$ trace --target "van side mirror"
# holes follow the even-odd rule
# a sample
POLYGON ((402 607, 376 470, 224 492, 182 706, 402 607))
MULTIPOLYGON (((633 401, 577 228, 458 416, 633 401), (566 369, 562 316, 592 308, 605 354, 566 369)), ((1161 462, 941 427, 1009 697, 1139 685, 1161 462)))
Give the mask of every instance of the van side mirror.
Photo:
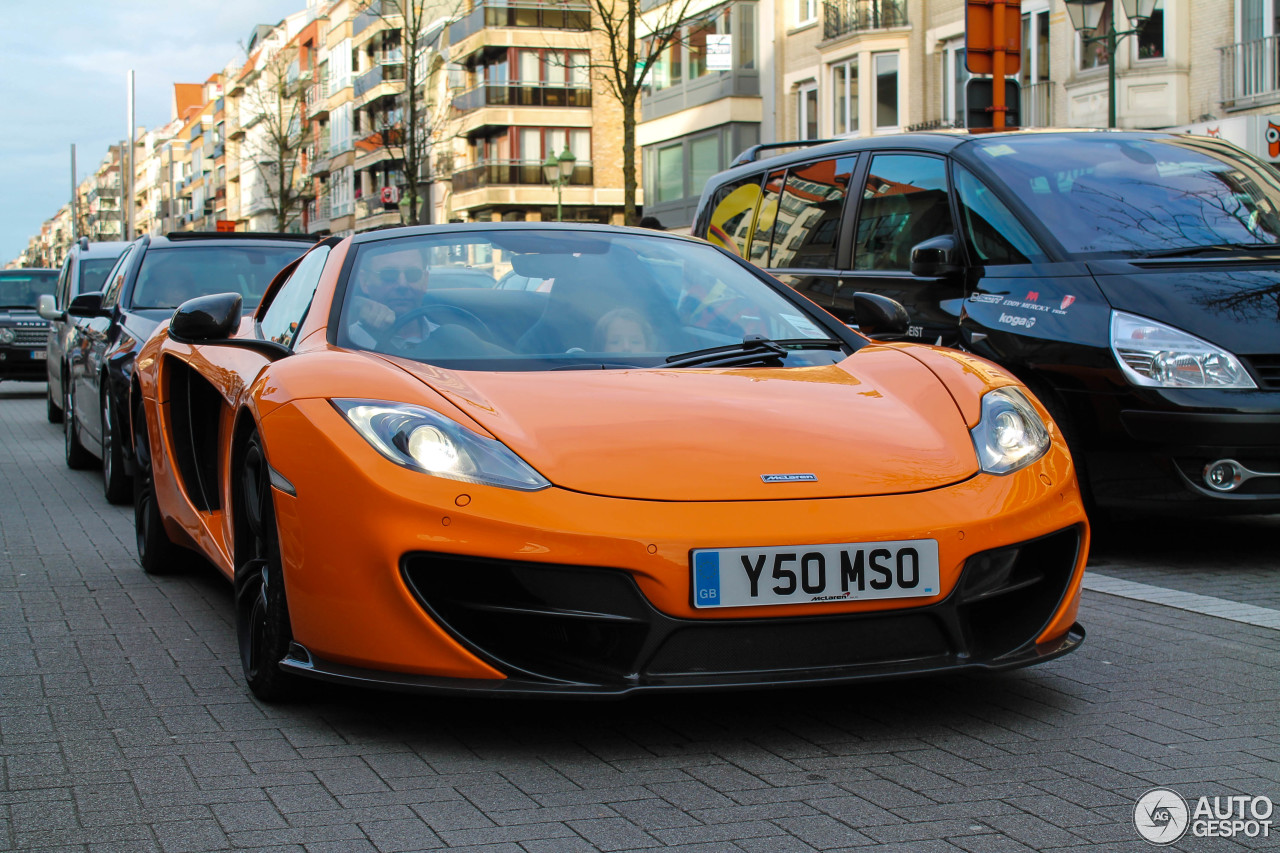
POLYGON ((910 253, 910 273, 915 276, 936 278, 953 276, 961 272, 962 268, 959 262, 958 249, 954 235, 941 235, 924 241, 914 246, 910 253))
POLYGON ((93 318, 109 315, 102 307, 103 292, 84 293, 74 297, 68 306, 67 311, 68 316, 80 318, 93 318))
POLYGON ((852 298, 855 316, 859 331, 870 337, 901 336, 907 333, 910 321, 909 316, 904 306, 895 300, 879 294, 864 292, 855 292, 852 298))
POLYGON ((184 343, 200 343, 221 341, 231 337, 239 328, 242 306, 242 296, 236 293, 221 293, 194 298, 184 302, 175 310, 168 329, 168 335, 171 339, 184 343))
POLYGON ((54 296, 49 294, 42 294, 38 296, 36 309, 39 316, 46 320, 53 321, 62 320, 64 317, 63 313, 57 310, 54 296))

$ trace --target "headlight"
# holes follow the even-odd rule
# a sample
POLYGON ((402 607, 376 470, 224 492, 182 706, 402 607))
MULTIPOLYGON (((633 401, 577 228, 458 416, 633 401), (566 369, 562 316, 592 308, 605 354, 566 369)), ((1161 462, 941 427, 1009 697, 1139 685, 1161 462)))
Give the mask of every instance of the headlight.
POLYGON ((1026 396, 1016 388, 1006 387, 987 392, 982 399, 980 423, 970 431, 982 470, 988 473, 1002 475, 1016 471, 1037 460, 1047 452, 1050 442, 1046 426, 1026 396))
POLYGON ((6 327, 4 328, 0 328, 0 343, 7 344, 12 344, 16 338, 16 333, 14 329, 6 327))
POLYGON ((426 408, 401 403, 340 399, 331 401, 365 439, 387 458, 398 464, 444 478, 528 491, 534 491, 549 487, 550 483, 502 443, 479 435, 444 416, 426 408))
POLYGON ((1160 323, 1135 315, 1113 311, 1111 325, 1111 347, 1127 379, 1135 385, 1153 387, 1215 388, 1253 389, 1257 386, 1234 355, 1194 336, 1160 323))

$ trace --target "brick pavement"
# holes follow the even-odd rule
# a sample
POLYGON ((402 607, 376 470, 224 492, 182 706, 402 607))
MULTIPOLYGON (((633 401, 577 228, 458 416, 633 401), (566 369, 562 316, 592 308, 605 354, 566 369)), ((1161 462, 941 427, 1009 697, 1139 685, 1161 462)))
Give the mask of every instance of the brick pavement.
MULTIPOLYGON (((932 679, 832 689, 642 698, 619 703, 452 700, 341 690, 320 690, 305 703, 282 707, 261 706, 243 688, 233 639, 230 587, 206 568, 154 581, 133 560, 131 511, 106 505, 96 472, 71 472, 62 464, 60 431, 44 421, 42 387, 4 384, 0 398, 0 848, 63 853, 191 853, 227 850, 327 853, 439 850, 508 853, 663 850, 747 853, 829 850, 1001 853, 1008 851, 1147 851, 1131 824, 1133 804, 1151 786, 1171 786, 1184 795, 1280 795, 1280 632, 1089 592, 1081 614, 1090 636, 1080 651, 1049 664, 1001 676, 932 679)), ((1264 840, 1186 839, 1171 849, 1217 851, 1266 848, 1264 840)))

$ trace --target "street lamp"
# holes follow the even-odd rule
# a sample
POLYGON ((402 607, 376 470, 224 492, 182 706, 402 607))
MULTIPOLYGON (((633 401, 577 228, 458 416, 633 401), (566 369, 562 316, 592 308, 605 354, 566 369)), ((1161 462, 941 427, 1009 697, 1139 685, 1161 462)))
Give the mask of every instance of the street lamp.
POLYGON ((1063 0, 1074 29, 1082 34, 1084 46, 1099 41, 1107 44, 1108 68, 1108 128, 1116 128, 1116 72, 1115 57, 1118 41, 1123 37, 1137 33, 1145 22, 1151 17, 1158 0, 1120 0, 1122 8, 1131 28, 1120 32, 1115 29, 1113 0, 1063 0), (1085 31, 1098 32, 1105 15, 1107 31, 1105 35, 1084 36, 1085 31))
POLYGON ((548 184, 557 187, 557 221, 562 221, 562 189, 564 185, 568 184, 573 174, 576 158, 566 145, 563 151, 558 157, 553 153, 549 153, 542 166, 543 174, 548 184))

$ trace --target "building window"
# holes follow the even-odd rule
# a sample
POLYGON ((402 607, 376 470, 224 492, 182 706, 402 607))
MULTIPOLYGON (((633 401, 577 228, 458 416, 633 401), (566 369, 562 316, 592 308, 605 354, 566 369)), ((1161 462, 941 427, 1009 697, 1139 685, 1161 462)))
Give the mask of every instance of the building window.
POLYGON ((818 94, 816 82, 811 81, 801 85, 800 89, 796 93, 798 123, 797 127, 798 139, 818 139, 818 94))
POLYGON ((690 176, 691 182, 690 195, 699 195, 709 180, 722 169, 721 142, 719 133, 701 137, 690 141, 690 176))
POLYGON ((676 144, 658 149, 656 158, 657 170, 655 185, 655 202, 659 203, 677 200, 684 197, 684 147, 682 143, 676 144))
POLYGON ((876 96, 876 113, 875 126, 877 131, 896 130, 899 126, 899 90, 898 79, 899 57, 897 52, 877 54, 874 57, 876 96))
POLYGON ((796 14, 796 25, 799 26, 814 23, 817 19, 817 0, 795 0, 796 14))
POLYGON ((754 3, 741 3, 736 6, 726 5, 697 16, 694 22, 680 28, 679 34, 656 60, 646 80, 646 85, 656 91, 690 82, 712 73, 722 73, 716 69, 708 69, 706 58, 708 36, 725 35, 731 36, 731 49, 736 69, 755 69, 755 36, 754 3))
POLYGON ((1050 65, 1049 12, 1047 8, 1027 11, 1022 17, 1022 48, 1019 77, 1020 87, 1019 123, 1024 127, 1046 127, 1052 125, 1050 65))
POLYGON ((833 132, 837 135, 857 133, 859 124, 858 115, 858 62, 856 57, 831 67, 832 79, 833 116, 834 122, 833 132))
POLYGON ((1158 0, 1149 18, 1138 28, 1135 45, 1136 59, 1140 61, 1144 60, 1161 59, 1165 56, 1164 35, 1163 0, 1158 0))
POLYGON ((947 42, 944 56, 943 81, 943 119, 956 127, 967 127, 966 100, 966 83, 973 75, 967 70, 965 39, 961 37, 947 42))
POLYGON ((1107 66, 1109 62, 1107 51, 1107 37, 1108 27, 1114 16, 1114 0, 1105 0, 1098 27, 1093 32, 1077 32, 1077 53, 1079 58, 1078 69, 1083 70, 1107 66))

